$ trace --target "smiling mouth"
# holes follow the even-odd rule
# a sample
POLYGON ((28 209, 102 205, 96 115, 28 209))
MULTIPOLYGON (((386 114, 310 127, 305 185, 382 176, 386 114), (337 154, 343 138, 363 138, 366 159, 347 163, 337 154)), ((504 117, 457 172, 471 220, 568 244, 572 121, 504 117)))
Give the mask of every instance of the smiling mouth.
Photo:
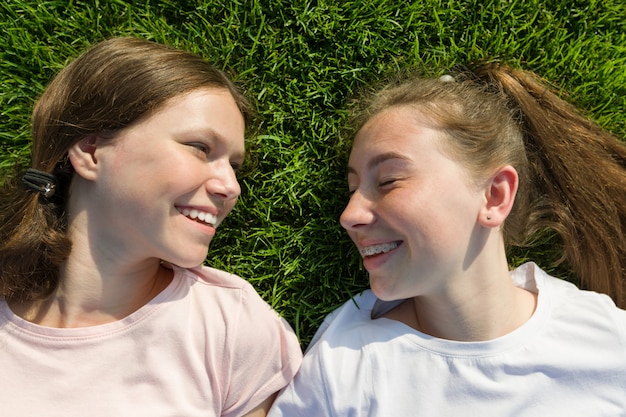
POLYGON ((399 246, 399 242, 390 242, 382 244, 373 245, 361 248, 359 251, 362 256, 365 257, 377 255, 381 253, 386 253, 392 250, 397 248, 399 246))
POLYGON ((204 224, 215 226, 217 223, 217 216, 213 215, 213 214, 195 209, 183 208, 176 207, 179 213, 180 213, 186 217, 199 223, 204 224))

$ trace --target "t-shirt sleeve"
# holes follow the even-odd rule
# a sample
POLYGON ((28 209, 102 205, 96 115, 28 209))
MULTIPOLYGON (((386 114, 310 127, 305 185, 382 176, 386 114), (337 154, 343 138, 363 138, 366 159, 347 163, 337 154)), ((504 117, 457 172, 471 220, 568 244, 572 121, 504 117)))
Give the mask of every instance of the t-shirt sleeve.
POLYGON ((350 300, 327 316, 315 335, 305 354, 299 371, 287 387, 280 392, 267 417, 308 417, 312 416, 339 417, 359 415, 367 415, 372 412, 370 398, 374 397, 371 391, 371 367, 367 359, 368 330, 362 330, 370 324, 370 313, 375 297, 369 292, 363 297, 359 296, 350 300))
POLYGON ((222 416, 239 416, 248 412, 288 384, 296 373, 302 360, 302 353, 297 337, 287 322, 278 315, 256 292, 252 287, 245 286, 242 290, 238 316, 229 336, 230 372, 228 391, 222 416))
MULTIPOLYGON (((330 407, 331 401, 326 391, 327 386, 324 373, 322 369, 321 362, 323 356, 318 349, 318 344, 310 346, 303 360, 301 367, 296 376, 285 389, 280 392, 272 407, 267 417, 300 417, 321 416, 330 417, 334 416, 332 407, 330 407)), ((349 396, 351 393, 345 393, 349 396)))

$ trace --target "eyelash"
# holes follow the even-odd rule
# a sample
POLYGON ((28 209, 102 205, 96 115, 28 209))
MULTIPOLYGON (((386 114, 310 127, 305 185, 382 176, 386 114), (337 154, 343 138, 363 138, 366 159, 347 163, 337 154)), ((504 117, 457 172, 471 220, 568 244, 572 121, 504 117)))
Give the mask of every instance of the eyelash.
POLYGON ((208 156, 210 152, 210 148, 208 145, 201 143, 190 143, 187 145, 197 150, 198 151, 203 153, 203 154, 208 156))
MULTIPOLYGON (((392 184, 396 182, 398 180, 394 178, 395 179, 389 179, 378 183, 378 187, 384 187, 392 184)), ((356 191, 356 189, 352 190, 348 190, 346 194, 347 198, 351 198, 352 196, 356 191)))
POLYGON ((384 179, 379 181, 378 184, 379 187, 385 187, 389 185, 391 185, 399 179, 395 178, 386 178, 384 179))
MULTIPOLYGON (((211 149, 208 145, 201 143, 190 143, 187 145, 195 149, 200 152, 202 152, 202 154, 208 158, 209 155, 211 151, 211 149)), ((232 162, 231 165, 232 168, 235 173, 238 174, 240 173, 242 169, 242 164, 232 162)))
POLYGON ((385 180, 379 183, 379 187, 385 187, 385 186, 393 184, 396 180, 397 179, 387 179, 389 180, 385 180))

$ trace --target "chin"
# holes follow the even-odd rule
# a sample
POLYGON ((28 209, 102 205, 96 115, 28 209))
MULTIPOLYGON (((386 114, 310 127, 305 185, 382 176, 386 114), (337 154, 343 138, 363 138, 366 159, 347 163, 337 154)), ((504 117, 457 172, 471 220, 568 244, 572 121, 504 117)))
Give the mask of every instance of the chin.
POLYGON ((370 287, 372 291, 376 296, 379 299, 383 301, 391 301, 404 299, 408 297, 404 297, 393 290, 393 288, 382 286, 374 281, 370 280, 370 287))
POLYGON ((182 268, 192 268, 200 266, 206 259, 206 252, 200 256, 190 257, 188 253, 187 256, 167 259, 164 261, 170 263, 182 268))

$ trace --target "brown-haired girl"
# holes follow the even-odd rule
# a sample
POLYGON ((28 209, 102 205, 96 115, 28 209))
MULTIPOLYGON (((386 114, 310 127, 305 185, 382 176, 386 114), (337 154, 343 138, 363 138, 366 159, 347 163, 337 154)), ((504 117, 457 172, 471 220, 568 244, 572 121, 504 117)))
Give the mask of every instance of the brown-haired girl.
POLYGON ((300 362, 301 352, 293 331, 258 295, 246 281, 228 273, 201 265, 218 226, 234 206, 241 191, 235 175, 245 156, 244 135, 251 112, 249 103, 225 74, 196 55, 137 38, 115 38, 94 45, 64 69, 49 85, 35 107, 32 118, 32 165, 18 181, 8 182, 3 190, 0 211, 0 402, 4 415, 19 416, 264 416, 276 393, 292 378, 300 362))

